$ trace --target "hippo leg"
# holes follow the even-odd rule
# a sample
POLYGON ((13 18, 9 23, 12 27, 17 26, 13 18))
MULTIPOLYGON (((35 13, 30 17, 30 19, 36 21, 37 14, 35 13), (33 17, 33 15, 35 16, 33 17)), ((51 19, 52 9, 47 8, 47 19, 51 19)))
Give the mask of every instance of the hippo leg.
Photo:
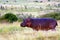
POLYGON ((37 31, 38 30, 36 25, 35 25, 31 27, 32 29, 37 31))
POLYGON ((52 24, 48 27, 53 31, 54 31, 56 26, 55 24, 52 24))
POLYGON ((54 27, 53 25, 52 31, 55 31, 56 29, 55 30, 56 24, 54 27))
POLYGON ((37 32, 39 29, 39 27, 37 26, 34 28, 37 32))
POLYGON ((37 30, 42 30, 42 28, 41 24, 40 24, 36 26, 36 30, 39 31, 37 30))
POLYGON ((35 30, 37 29, 33 27, 32 29, 35 30))

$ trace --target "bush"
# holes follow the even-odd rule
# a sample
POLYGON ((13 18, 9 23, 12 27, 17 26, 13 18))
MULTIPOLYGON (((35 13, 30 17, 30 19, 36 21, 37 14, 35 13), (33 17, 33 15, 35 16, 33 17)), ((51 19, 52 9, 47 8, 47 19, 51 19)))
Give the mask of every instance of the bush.
POLYGON ((53 18, 57 20, 60 20, 60 13, 49 13, 40 17, 43 18, 53 18))
POLYGON ((11 23, 18 20, 18 18, 16 17, 17 16, 12 13, 8 13, 4 15, 4 19, 5 19, 9 20, 7 21, 11 23))

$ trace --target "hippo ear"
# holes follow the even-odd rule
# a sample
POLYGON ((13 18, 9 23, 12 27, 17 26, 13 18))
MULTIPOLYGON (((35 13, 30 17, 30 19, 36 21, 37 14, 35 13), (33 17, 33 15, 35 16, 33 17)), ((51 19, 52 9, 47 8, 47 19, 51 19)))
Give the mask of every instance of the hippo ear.
POLYGON ((26 19, 21 19, 24 21, 26 19))

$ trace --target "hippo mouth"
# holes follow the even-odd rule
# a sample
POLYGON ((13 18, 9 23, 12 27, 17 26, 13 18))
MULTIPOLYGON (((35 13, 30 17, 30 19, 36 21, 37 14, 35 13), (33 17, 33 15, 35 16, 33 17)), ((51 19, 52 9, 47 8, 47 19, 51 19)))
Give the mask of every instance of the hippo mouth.
POLYGON ((20 25, 21 27, 25 27, 25 26, 22 22, 20 25))

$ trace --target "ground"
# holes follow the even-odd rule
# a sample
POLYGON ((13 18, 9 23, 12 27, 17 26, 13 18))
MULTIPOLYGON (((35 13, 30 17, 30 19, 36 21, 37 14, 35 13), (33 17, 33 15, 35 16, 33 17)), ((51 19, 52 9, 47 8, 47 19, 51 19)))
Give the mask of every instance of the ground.
POLYGON ((0 23, 0 28, 5 28, 2 30, 5 30, 1 32, 1 29, 0 31, 0 40, 60 40, 60 20, 58 21, 56 22, 58 22, 58 26, 57 26, 55 31, 50 31, 52 30, 46 31, 37 31, 30 29, 32 28, 27 28, 27 27, 23 29, 21 28, 23 30, 18 31, 18 30, 13 31, 12 33, 8 32, 9 29, 7 29, 11 27, 15 28, 19 28, 20 30, 20 22, 14 22, 13 24, 11 23, 12 24, 8 23, 0 23))

